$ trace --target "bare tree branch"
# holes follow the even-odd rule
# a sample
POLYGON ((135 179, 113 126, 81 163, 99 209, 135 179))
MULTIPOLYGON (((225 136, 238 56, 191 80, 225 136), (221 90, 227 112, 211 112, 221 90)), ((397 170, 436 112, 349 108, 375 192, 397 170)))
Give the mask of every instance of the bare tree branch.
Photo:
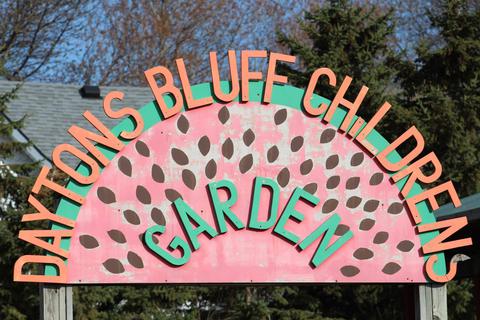
POLYGON ((89 13, 88 8, 91 0, 60 0, 54 1, 28 0, 5 0, 0 5, 0 62, 3 68, 4 75, 12 79, 24 79, 34 76, 55 58, 66 54, 69 50, 66 42, 73 37, 80 26, 85 14, 89 13))

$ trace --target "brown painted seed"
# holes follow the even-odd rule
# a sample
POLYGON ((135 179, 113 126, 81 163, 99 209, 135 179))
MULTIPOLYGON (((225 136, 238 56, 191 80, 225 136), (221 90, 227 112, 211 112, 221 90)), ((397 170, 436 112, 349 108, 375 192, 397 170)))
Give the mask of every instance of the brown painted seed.
POLYGON ((136 189, 136 196, 139 201, 144 204, 150 204, 151 202, 151 196, 148 190, 143 186, 139 185, 136 189))
POLYGON ((143 156, 148 157, 150 156, 150 151, 148 147, 143 141, 139 140, 138 140, 135 145, 136 150, 139 154, 143 156))
POLYGON ((329 213, 333 211, 337 208, 338 204, 339 203, 337 199, 329 199, 323 204, 322 208, 322 212, 325 214, 329 213))
POLYGON ((79 237, 79 241, 81 245, 87 249, 92 249, 98 247, 99 245, 98 241, 93 236, 87 235, 82 235, 79 237))
POLYGON ((328 128, 322 132, 320 140, 320 143, 328 143, 331 141, 332 141, 336 134, 336 132, 335 130, 331 128, 328 128))
POLYGON ((348 179, 346 183, 346 189, 352 190, 358 187, 360 182, 360 178, 358 177, 352 177, 348 179))
POLYGON ((123 273, 125 270, 122 264, 119 260, 111 258, 102 263, 106 270, 107 270, 111 273, 116 274, 123 273))
POLYGON ((222 147, 222 153, 225 158, 230 159, 232 158, 234 152, 234 148, 232 140, 229 138, 227 138, 223 144, 222 147))
POLYGON ((385 243, 388 239, 389 238, 389 234, 388 233, 384 231, 381 231, 377 233, 374 238, 373 241, 374 244, 381 244, 385 243))
POLYGON ((127 176, 131 177, 132 171, 132 167, 131 163, 126 157, 122 156, 121 156, 118 161, 118 167, 121 172, 127 176))
POLYGON ((196 180, 195 176, 193 172, 187 169, 184 169, 182 172, 182 179, 184 183, 189 189, 194 190, 196 185, 196 180))
POLYGON ((125 210, 123 213, 126 220, 131 224, 135 225, 139 225, 140 223, 140 219, 136 212, 132 210, 125 210))
POLYGON ((291 142, 291 150, 292 152, 296 152, 300 150, 302 147, 304 142, 304 138, 302 136, 298 136, 294 138, 293 138, 291 142))
POLYGON ((369 184, 372 185, 376 185, 380 184, 383 180, 383 173, 379 172, 374 174, 373 174, 370 179, 369 184))
POLYGON ((349 265, 347 266, 343 266, 340 270, 342 274, 346 277, 353 277, 357 275, 360 271, 357 267, 349 265))
POLYGON ((414 243, 408 240, 403 240, 397 245, 397 249, 403 252, 408 252, 412 250, 414 246, 414 243))
POLYGON ((218 114, 218 118, 222 124, 225 124, 228 120, 230 116, 230 114, 228 108, 225 106, 223 106, 220 110, 218 114))
POLYGON ((284 187, 288 184, 290 177, 290 173, 288 169, 289 168, 283 168, 279 173, 277 176, 277 180, 278 184, 282 187, 284 187))
POLYGON ((306 175, 310 173, 313 168, 313 163, 312 159, 308 159, 303 162, 302 163, 300 166, 300 171, 302 175, 306 175))
POLYGON ((364 154, 363 152, 360 152, 356 153, 352 156, 350 164, 352 165, 350 166, 357 166, 361 164, 363 162, 364 158, 364 154))
POLYGON ((188 156, 181 150, 176 148, 172 148, 171 153, 173 160, 179 165, 187 165, 189 162, 188 156))
POLYGON ((131 265, 136 268, 140 269, 144 267, 143 261, 142 260, 140 256, 139 256, 135 253, 131 251, 129 251, 127 255, 127 259, 130 264, 131 265))
POLYGON ((339 163, 339 159, 338 155, 335 154, 328 157, 326 161, 326 169, 331 169, 335 168, 338 164, 339 163))
POLYGON ((166 225, 166 221, 165 217, 163 213, 160 209, 154 207, 151 211, 151 217, 154 222, 159 225, 164 226, 166 225))
POLYGON ((173 189, 166 189, 165 191, 165 195, 168 200, 172 202, 174 202, 176 199, 181 198, 183 199, 180 193, 177 191, 173 189))
POLYGON ((116 198, 114 192, 108 188, 104 187, 99 187, 97 190, 97 195, 98 197, 103 203, 108 204, 114 203, 116 200, 116 198))
POLYGON ((287 110, 285 109, 281 109, 276 112, 274 116, 274 121, 276 125, 280 125, 281 124, 286 120, 287 116, 287 110))
POLYGON ((250 146, 253 142, 255 140, 255 136, 254 132, 250 129, 248 129, 248 130, 244 132, 243 137, 243 141, 246 146, 250 146))
POLYGON ((198 147, 202 155, 205 156, 207 155, 210 149, 210 145, 211 146, 209 138, 207 136, 203 136, 199 141, 198 143, 198 147))
POLYGON ((340 177, 336 175, 335 176, 331 176, 327 181, 327 183, 326 185, 328 189, 333 189, 337 187, 339 185, 340 181, 340 177))
POLYGON ((107 232, 107 233, 112 240, 118 243, 122 243, 120 244, 126 243, 126 239, 124 235, 120 230, 113 229, 107 232))
POLYGON ((316 183, 310 183, 306 185, 303 189, 313 195, 317 190, 318 187, 316 183))
POLYGON ((279 151, 277 147, 278 146, 272 146, 267 152, 267 159, 269 163, 271 163, 275 161, 278 157, 279 155, 279 151))
POLYGON ((363 210, 366 212, 374 212, 378 207, 380 203, 378 200, 371 199, 371 200, 366 201, 364 205, 363 210))
POLYGON ((189 123, 186 117, 182 114, 179 118, 177 122, 177 127, 181 133, 186 134, 188 131, 189 127, 189 123))
POLYGON ((353 254, 353 256, 357 259, 362 260, 366 260, 371 258, 375 255, 374 254, 370 249, 364 248, 358 248, 353 254))
POLYGON ((205 175, 210 179, 214 178, 216 174, 217 168, 216 162, 212 159, 207 163, 207 164, 205 168, 205 175))
POLYGON ((390 275, 392 275, 398 272, 401 268, 402 267, 398 264, 394 262, 390 262, 386 264, 382 270, 383 273, 390 275))
POLYGON ((351 196, 347 201, 346 205, 347 207, 352 209, 357 207, 359 206, 361 202, 361 198, 357 196, 351 196))
POLYGON ((246 173, 252 166, 253 164, 253 158, 252 154, 248 154, 241 159, 239 163, 239 169, 242 174, 246 173))
POLYGON ((400 214, 404 208, 402 203, 398 202, 395 202, 391 204, 388 209, 387 212, 394 215, 400 214))
POLYGON ((349 226, 343 224, 339 224, 336 229, 334 234, 338 236, 342 236, 343 235, 350 230, 349 226))
POLYGON ((165 180, 165 176, 163 171, 161 167, 156 164, 155 164, 153 165, 152 166, 152 177, 155 182, 159 183, 163 183, 165 180))
POLYGON ((375 224, 375 220, 367 218, 367 219, 362 220, 359 226, 359 229, 363 231, 367 231, 371 229, 375 224))

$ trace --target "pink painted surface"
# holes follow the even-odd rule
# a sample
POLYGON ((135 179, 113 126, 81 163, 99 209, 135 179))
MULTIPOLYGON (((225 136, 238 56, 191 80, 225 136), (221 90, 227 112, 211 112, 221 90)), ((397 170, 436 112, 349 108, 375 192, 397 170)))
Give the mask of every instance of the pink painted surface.
MULTIPOLYGON (((190 111, 157 124, 138 139, 148 146, 148 154, 134 140, 115 157, 89 192, 79 214, 71 244, 68 265, 68 278, 71 283, 196 283, 245 282, 425 282, 423 271, 424 260, 419 254, 420 243, 409 218, 398 197, 398 189, 388 181, 387 175, 350 140, 337 131, 331 142, 327 137, 335 132, 333 127, 287 107, 254 103, 242 104, 232 103, 222 110, 223 105, 215 105, 190 111), (287 229, 304 238, 336 211, 341 217, 341 223, 352 230, 354 237, 315 270, 309 263, 316 249, 316 244, 301 252, 285 240, 273 234, 272 229, 262 232, 245 229, 237 231, 227 223, 228 232, 211 239, 200 235, 200 250, 192 252, 191 260, 181 267, 170 267, 144 246, 139 237, 149 227, 156 223, 150 216, 153 208, 162 210, 166 223, 166 232, 159 237, 159 245, 165 248, 175 235, 185 237, 170 202, 165 195, 165 189, 173 189, 179 192, 187 203, 211 225, 215 225, 206 190, 207 183, 225 178, 233 181, 239 192, 238 202, 231 208, 247 226, 253 180, 257 175, 275 179, 283 168, 288 168, 290 177, 287 186, 281 187, 280 210, 284 207, 295 187, 302 187, 312 183, 316 184, 315 194, 321 201, 315 208, 301 203, 296 208, 305 215, 304 221, 298 224, 292 221, 287 224, 287 229), (115 194, 115 201, 107 204, 99 200, 97 189, 104 186, 115 194), (137 186, 145 186, 151 197, 151 204, 142 204, 136 197, 137 186), (194 174, 196 182, 194 190, 189 189, 182 180, 182 172, 186 168, 194 174), (253 156, 253 166, 243 175, 239 170, 239 160, 249 154, 253 156), (172 147, 181 150, 188 156, 188 165, 179 165, 172 157, 172 147), (233 143, 233 156, 228 160, 222 153, 222 145, 229 137, 233 143), (152 168, 155 164, 162 168, 165 182, 156 182, 152 176, 152 168), (206 178, 205 167, 213 159, 218 169, 213 179, 206 178), (211 144, 206 156, 199 150, 198 143, 203 136, 207 136, 211 144), (118 230, 125 236, 125 243, 114 241, 107 233, 112 230, 118 230), (300 172, 301 163, 311 158, 314 167, 307 175, 300 172), (278 158, 271 163, 267 158, 267 152, 274 144, 279 149, 278 158), (119 171, 119 161, 131 163, 131 176, 119 171), (304 142, 298 151, 292 150, 292 139, 303 136, 304 142), (242 136, 250 129, 255 134, 254 140, 248 147, 242 136), (105 261, 114 261, 121 272, 112 274, 106 267, 105 261), (333 212, 322 212, 325 203, 333 204, 336 199, 338 204, 333 212), (347 202, 357 196, 362 201, 356 208, 348 208, 347 202), (127 220, 123 212, 128 209, 135 212, 139 219, 138 225, 130 212, 127 220), (85 241, 94 239, 99 245, 93 248, 85 248, 85 241), (339 163, 328 170, 326 163, 335 164, 331 155, 338 155, 339 163), (365 218, 376 222, 369 230, 360 230, 367 224, 365 218), (358 187, 353 178, 346 188, 348 178, 359 177, 358 187), (337 187, 333 182, 333 176, 341 177, 337 187), (373 257, 364 259, 370 255, 365 249, 373 253, 373 257)), ((159 220, 158 210, 154 219, 159 220)), ((262 202, 261 209, 268 205, 262 202)))

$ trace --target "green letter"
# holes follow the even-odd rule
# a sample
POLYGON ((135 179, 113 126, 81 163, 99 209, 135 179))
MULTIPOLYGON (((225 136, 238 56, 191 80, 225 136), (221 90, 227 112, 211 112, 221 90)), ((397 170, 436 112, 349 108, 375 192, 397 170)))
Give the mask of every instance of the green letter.
POLYGON ((240 229, 245 228, 243 224, 237 216, 230 210, 231 206, 237 201, 238 197, 236 188, 232 182, 228 180, 220 180, 222 181, 209 183, 208 186, 210 195, 214 208, 216 218, 219 228, 220 233, 224 233, 227 231, 225 217, 227 217, 230 221, 234 225, 236 229, 240 229), (228 190, 230 194, 230 198, 224 202, 221 202, 218 195, 218 189, 222 189, 220 188, 224 188, 228 190))
POLYGON ((270 228, 274 225, 277 218, 279 198, 279 188, 277 184, 274 180, 268 178, 260 177, 256 177, 254 183, 254 187, 252 205, 251 211, 250 213, 249 228, 253 229, 262 230, 266 230, 270 228), (267 221, 263 222, 258 221, 258 214, 260 202, 261 195, 261 191, 263 186, 269 187, 271 191, 271 199, 270 204, 269 217, 267 221))
POLYGON ((165 230, 165 226, 160 225, 156 225, 147 229, 144 235, 144 241, 148 248, 154 252, 163 259, 169 263, 175 266, 181 266, 188 262, 190 258, 191 254, 191 250, 189 246, 186 241, 176 235, 170 243, 168 247, 171 251, 175 250, 180 247, 183 254, 180 258, 173 257, 170 253, 159 247, 154 243, 153 238, 154 234, 157 233, 163 234, 165 230))
POLYGON ((199 250, 200 246, 198 239, 198 235, 205 232, 212 238, 218 234, 214 228, 213 228, 204 220, 191 208, 180 198, 177 198, 173 203, 180 217, 180 219, 189 239, 193 246, 193 250, 199 250), (197 228, 193 228, 191 221, 195 222, 198 227, 197 228))
POLYGON ((277 224, 274 229, 274 232, 292 242, 296 244, 300 238, 298 236, 286 230, 285 229, 285 225, 291 217, 297 222, 303 221, 304 216, 294 208, 296 204, 300 199, 305 200, 314 206, 318 204, 319 199, 303 189, 297 187, 294 191, 287 204, 277 224))
POLYGON ((339 224, 341 219, 338 214, 334 213, 328 220, 321 225, 301 242, 298 246, 301 250, 303 250, 313 243, 316 239, 320 238, 325 232, 325 235, 320 242, 318 247, 311 261, 314 266, 317 267, 349 240, 354 236, 351 230, 349 230, 332 244, 329 247, 328 244, 333 236, 335 231, 339 224))

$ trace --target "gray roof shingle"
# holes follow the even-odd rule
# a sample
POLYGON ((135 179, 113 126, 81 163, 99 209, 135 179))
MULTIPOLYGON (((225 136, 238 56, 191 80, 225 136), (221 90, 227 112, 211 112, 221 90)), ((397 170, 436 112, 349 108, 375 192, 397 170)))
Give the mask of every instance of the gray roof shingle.
MULTIPOLYGON (((114 103, 115 107, 129 106, 138 109, 154 99, 150 89, 146 87, 101 87, 101 99, 82 98, 79 92, 80 86, 54 83, 46 83, 24 82, 18 92, 17 97, 8 104, 7 116, 12 120, 17 120, 27 115, 25 126, 21 130, 28 140, 32 141, 37 149, 50 159, 53 148, 62 143, 68 143, 79 147, 79 143, 69 135, 67 130, 73 124, 96 131, 82 115, 84 111, 89 110, 104 123, 107 127, 112 128, 122 120, 118 119, 111 119, 105 116, 103 109, 103 98, 109 92, 116 90, 124 92, 124 101, 118 101, 114 103)), ((4 80, 0 80, 0 93, 8 92, 18 84, 18 82, 4 80)), ((67 161, 72 164, 73 159, 66 157, 67 161)))

